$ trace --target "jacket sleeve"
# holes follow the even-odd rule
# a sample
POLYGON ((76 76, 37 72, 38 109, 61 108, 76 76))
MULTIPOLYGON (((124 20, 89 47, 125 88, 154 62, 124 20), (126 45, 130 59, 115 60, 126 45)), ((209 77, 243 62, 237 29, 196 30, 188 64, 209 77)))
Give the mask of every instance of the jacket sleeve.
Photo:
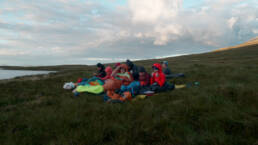
POLYGON ((112 77, 107 75, 104 77, 99 79, 103 80, 106 80, 111 78, 112 77))

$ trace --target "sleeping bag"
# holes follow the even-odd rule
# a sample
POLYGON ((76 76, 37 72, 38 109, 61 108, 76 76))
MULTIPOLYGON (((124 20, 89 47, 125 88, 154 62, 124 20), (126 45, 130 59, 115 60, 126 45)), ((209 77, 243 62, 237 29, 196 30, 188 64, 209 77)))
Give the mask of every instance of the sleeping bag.
POLYGON ((104 90, 103 85, 104 85, 103 81, 96 77, 94 77, 85 82, 81 82, 80 85, 79 83, 76 89, 76 93, 77 92, 79 93, 86 92, 94 94, 102 94, 100 93, 104 92, 104 90))

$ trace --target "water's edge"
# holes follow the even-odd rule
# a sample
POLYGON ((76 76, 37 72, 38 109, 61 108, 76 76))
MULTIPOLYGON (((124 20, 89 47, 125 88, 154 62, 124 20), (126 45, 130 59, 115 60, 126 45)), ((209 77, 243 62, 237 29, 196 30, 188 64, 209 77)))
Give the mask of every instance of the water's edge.
POLYGON ((47 75, 51 73, 55 73, 58 71, 53 71, 37 70, 8 70, 1 68, 0 69, 0 80, 6 80, 18 78, 33 76, 43 75, 47 75))

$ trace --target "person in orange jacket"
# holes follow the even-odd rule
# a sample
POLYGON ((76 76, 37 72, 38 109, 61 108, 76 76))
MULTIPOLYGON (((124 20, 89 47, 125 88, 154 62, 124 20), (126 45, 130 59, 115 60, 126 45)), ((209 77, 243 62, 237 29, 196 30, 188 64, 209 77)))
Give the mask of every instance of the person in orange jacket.
POLYGON ((156 85, 156 83, 159 87, 163 87, 165 83, 166 79, 165 75, 162 71, 162 67, 161 64, 157 63, 155 63, 154 65, 153 63, 152 69, 153 67, 153 71, 150 82, 151 85, 156 85))
POLYGON ((127 65, 126 64, 122 64, 118 66, 117 67, 112 73, 111 76, 112 77, 118 80, 121 80, 123 85, 127 86, 128 85, 133 81, 133 77, 131 73, 130 74, 129 69, 127 65))
POLYGON ((111 75, 111 79, 109 79, 105 82, 104 87, 103 85, 105 91, 107 95, 108 96, 112 99, 118 99, 122 97, 118 94, 114 92, 119 89, 120 89, 122 85, 128 86, 133 80, 133 78, 130 72, 128 72, 128 66, 126 64, 122 64, 116 68, 112 73, 111 75))

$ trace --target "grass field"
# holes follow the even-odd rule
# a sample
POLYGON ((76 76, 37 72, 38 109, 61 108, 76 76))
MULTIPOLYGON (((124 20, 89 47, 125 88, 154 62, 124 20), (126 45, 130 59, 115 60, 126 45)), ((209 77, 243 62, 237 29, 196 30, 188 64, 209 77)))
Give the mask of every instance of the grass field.
MULTIPOLYGON (((167 59, 173 72, 184 72, 187 77, 175 79, 169 81, 178 84, 182 84, 190 82, 199 81, 201 86, 175 90, 158 94, 146 99, 122 104, 107 104, 103 102, 102 97, 88 94, 82 94, 76 99, 71 92, 62 89, 64 82, 75 81, 80 77, 89 77, 94 71, 96 67, 84 66, 68 66, 46 67, 42 69, 48 69, 59 70, 60 72, 56 74, 51 74, 47 77, 39 76, 41 79, 20 78, 4 83, 0 82, 0 145, 84 145, 88 144, 99 145, 123 145, 127 144, 138 145, 146 144, 161 145, 258 145, 258 45, 255 45, 232 50, 171 58, 167 59)), ((136 65, 142 65, 150 71, 152 63, 161 61, 159 60, 136 61, 136 65)))

